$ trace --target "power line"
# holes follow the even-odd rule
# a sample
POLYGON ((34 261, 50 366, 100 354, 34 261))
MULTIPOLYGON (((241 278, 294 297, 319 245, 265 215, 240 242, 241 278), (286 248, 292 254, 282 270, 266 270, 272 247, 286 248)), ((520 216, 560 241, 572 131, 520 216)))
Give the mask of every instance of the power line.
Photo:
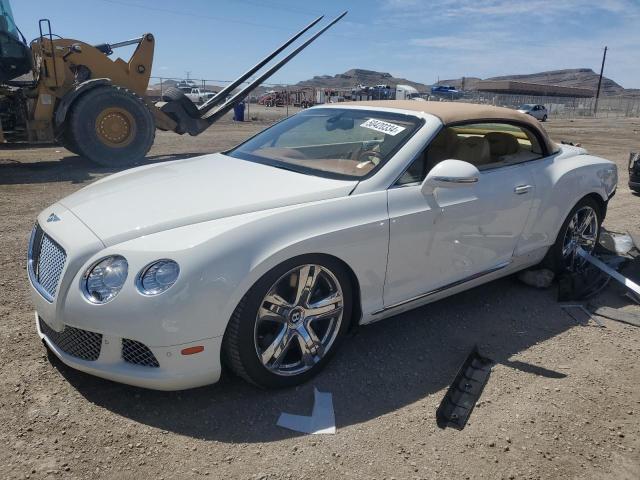
MULTIPOLYGON (((225 23, 232 23, 275 30, 290 32, 291 30, 287 27, 249 21, 239 19, 201 14, 197 14, 176 10, 134 3, 122 0, 99 0, 101 2, 148 10, 201 19, 216 20, 225 23)), ((355 40, 359 39, 351 35, 347 35, 333 32, 325 34, 325 37, 346 38, 355 40)), ((321 13, 314 16, 323 15, 321 13)), ((265 7, 268 5, 260 5, 265 7)), ((315 15, 310 13, 308 15, 315 15)))
POLYGON ((275 10, 301 14, 303 15, 316 16, 323 15, 323 12, 311 11, 305 9, 301 9, 297 7, 293 7, 287 4, 280 2, 275 2, 271 0, 269 3, 265 3, 257 1, 247 0, 237 0, 235 1, 263 8, 269 8, 275 10))
POLYGON ((137 8, 145 10, 149 10, 178 15, 203 19, 215 20, 227 23, 234 23, 257 27, 266 28, 277 30, 290 31, 288 28, 242 20, 223 17, 200 14, 195 14, 187 12, 176 10, 127 2, 122 0, 99 0, 105 3, 115 4, 124 6, 137 8))
MULTIPOLYGON (((114 4, 176 15, 202 19, 216 20, 225 23, 232 23, 250 26, 290 32, 289 28, 277 25, 255 22, 234 18, 215 16, 204 14, 196 14, 183 11, 141 4, 123 0, 98 0, 104 3, 114 4)), ((383 30, 394 30, 407 34, 424 36, 425 30, 409 29, 392 25, 378 23, 373 25, 383 30)), ((518 45, 526 45, 544 47, 557 47, 557 42, 546 42, 530 40, 517 39, 518 45)), ((262 4, 251 0, 238 0, 241 2, 267 8, 275 9, 280 11, 289 10, 289 7, 282 3, 275 3, 276 5, 262 4), (280 5, 282 8, 275 6, 280 5)), ((348 35, 332 32, 324 36, 327 37, 334 37, 347 38, 351 40, 367 41, 370 39, 359 35, 348 35)), ((503 46, 512 45, 513 40, 505 40, 501 42, 496 42, 496 49, 503 46)), ((294 7, 296 12, 311 15, 321 15, 322 13, 315 13, 294 7)), ((361 27, 371 27, 371 25, 347 20, 351 25, 361 27)))

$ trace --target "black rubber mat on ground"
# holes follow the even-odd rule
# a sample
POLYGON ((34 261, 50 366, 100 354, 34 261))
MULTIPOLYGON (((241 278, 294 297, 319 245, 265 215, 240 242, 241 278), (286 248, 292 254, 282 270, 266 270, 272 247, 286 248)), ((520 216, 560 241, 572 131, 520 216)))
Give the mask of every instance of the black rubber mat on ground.
POLYGON ((436 412, 437 425, 441 428, 451 427, 460 430, 464 428, 488 380, 494 362, 479 354, 477 347, 475 347, 463 363, 436 412))

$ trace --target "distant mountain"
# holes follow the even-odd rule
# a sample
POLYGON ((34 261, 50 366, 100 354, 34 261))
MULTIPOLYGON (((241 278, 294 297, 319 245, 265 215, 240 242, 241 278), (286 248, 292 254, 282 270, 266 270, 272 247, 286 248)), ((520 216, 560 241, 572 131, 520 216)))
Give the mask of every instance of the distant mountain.
MULTIPOLYGON (((556 70, 524 75, 515 75, 489 78, 489 80, 515 80, 533 83, 585 88, 591 89, 595 91, 598 83, 599 75, 591 69, 582 68, 580 69, 572 69, 556 70)), ((601 90, 602 94, 607 95, 619 95, 623 94, 625 89, 614 81, 604 76, 603 75, 601 90)))
MULTIPOLYGON (((598 83, 599 74, 590 69, 584 68, 578 69, 568 69, 548 71, 530 74, 521 74, 493 77, 488 78, 485 80, 511 80, 548 85, 587 88, 595 91, 598 83)), ((638 95, 637 90, 631 89, 625 89, 614 81, 603 75, 602 86, 602 94, 607 96, 624 95, 638 95)), ((473 90, 477 88, 476 85, 480 79, 475 77, 464 77, 465 84, 464 88, 468 90, 473 90)), ((452 79, 450 80, 442 80, 437 84, 446 85, 451 85, 461 89, 462 79, 452 79)))
MULTIPOLYGON (((373 86, 383 84, 394 86, 400 84, 409 85, 424 93, 429 92, 430 86, 422 83, 402 78, 395 77, 389 73, 363 69, 352 69, 340 74, 315 76, 311 79, 302 81, 294 85, 289 85, 288 88, 305 87, 343 89, 350 89, 358 85, 373 86)), ((519 74, 486 78, 486 80, 514 80, 539 84, 586 88, 596 91, 598 80, 598 74, 591 69, 581 68, 548 71, 530 74, 519 74)), ((603 77, 602 90, 603 95, 610 96, 640 96, 640 89, 626 89, 607 77, 603 77)), ((434 85, 450 85, 459 89, 470 90, 477 90, 477 82, 483 79, 476 77, 465 77, 456 79, 441 80, 434 85)), ((269 86, 261 86, 254 90, 252 95, 260 95, 271 89, 280 90, 287 88, 287 85, 269 86)), ((164 80, 163 87, 175 86, 177 82, 173 80, 164 80)), ((159 90, 159 84, 149 86, 153 90, 159 90)), ((221 88, 208 86, 212 90, 216 91, 221 88)))
POLYGON ((332 76, 328 75, 316 76, 309 80, 299 82, 294 86, 301 87, 330 88, 339 89, 349 89, 361 84, 362 85, 371 86, 385 84, 393 86, 400 84, 412 86, 421 92, 428 92, 428 86, 424 84, 402 78, 397 78, 389 73, 362 69, 352 69, 343 73, 332 76))

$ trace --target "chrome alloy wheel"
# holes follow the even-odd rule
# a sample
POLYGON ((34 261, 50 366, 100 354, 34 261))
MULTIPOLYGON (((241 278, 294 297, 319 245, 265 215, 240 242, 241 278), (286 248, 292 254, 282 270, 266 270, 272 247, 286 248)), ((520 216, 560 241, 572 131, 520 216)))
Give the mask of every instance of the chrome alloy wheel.
POLYGON ((579 246, 588 253, 592 253, 595 248, 598 235, 598 230, 599 226, 597 214, 591 206, 583 206, 575 212, 567 226, 562 246, 562 255, 565 267, 571 271, 573 271, 584 263, 584 259, 577 256, 576 251, 579 246))
POLYGON ((329 350, 337 337, 343 318, 344 297, 340 283, 334 274, 327 268, 317 264, 305 264, 292 269, 274 283, 260 303, 255 324, 254 336, 255 350, 264 367, 274 374, 285 376, 297 375, 307 371, 319 362, 329 350))

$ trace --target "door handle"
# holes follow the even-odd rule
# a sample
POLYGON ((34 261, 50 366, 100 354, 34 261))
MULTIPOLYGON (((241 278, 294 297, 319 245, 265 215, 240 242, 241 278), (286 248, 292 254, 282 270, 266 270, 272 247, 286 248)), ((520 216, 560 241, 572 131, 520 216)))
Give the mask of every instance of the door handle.
POLYGON ((520 195, 525 194, 529 192, 533 189, 533 185, 519 185, 514 188, 514 193, 518 195, 520 195))

